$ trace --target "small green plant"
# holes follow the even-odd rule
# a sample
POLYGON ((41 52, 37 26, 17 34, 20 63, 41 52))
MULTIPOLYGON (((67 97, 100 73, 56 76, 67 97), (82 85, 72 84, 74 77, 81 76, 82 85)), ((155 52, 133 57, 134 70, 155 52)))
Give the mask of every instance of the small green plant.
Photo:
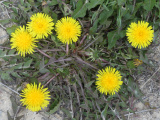
POLYGON ((1 3, 7 8, 12 10, 11 19, 5 20, 6 21, 1 20, 0 24, 4 25, 8 22, 13 22, 17 24, 6 29, 11 36, 10 41, 4 44, 5 48, 0 50, 0 57, 9 62, 4 67, 0 68, 0 75, 3 80, 19 80, 19 85, 23 84, 23 82, 32 83, 40 83, 46 87, 48 87, 51 97, 49 111, 45 111, 51 114, 60 109, 65 113, 65 118, 76 120, 80 119, 91 120, 96 120, 125 119, 125 115, 129 112, 134 112, 130 105, 129 97, 134 97, 141 100, 142 94, 133 78, 134 75, 144 70, 143 66, 149 64, 146 54, 149 48, 148 45, 156 43, 156 39, 159 32, 158 28, 160 20, 160 9, 158 0, 48 0, 44 1, 40 0, 20 0, 20 4, 14 6, 11 2, 5 1, 1 3), (118 80, 119 83, 106 86, 106 79, 110 79, 112 83, 118 80), (30 47, 19 41, 30 40, 30 47), (105 67, 110 67, 114 69, 104 71, 105 67), (44 31, 40 28, 44 28, 43 24, 48 25, 44 31), (15 39, 19 39, 18 44, 15 43, 15 39), (97 74, 99 70, 104 72, 100 72, 101 75, 97 74), (15 38, 16 30, 18 37, 15 38), (20 33, 22 30, 25 37, 20 33), (107 92, 110 94, 101 94, 107 92), (144 65, 140 65, 143 61, 144 65), (100 83, 101 87, 97 87, 100 83), (66 103, 63 107, 62 103, 66 103), (138 64, 138 59, 140 60, 138 64))

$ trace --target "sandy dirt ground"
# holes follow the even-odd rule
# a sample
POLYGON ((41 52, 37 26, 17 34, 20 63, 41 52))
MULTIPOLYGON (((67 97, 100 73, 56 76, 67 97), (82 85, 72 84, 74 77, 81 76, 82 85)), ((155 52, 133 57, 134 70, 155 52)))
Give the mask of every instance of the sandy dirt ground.
POLYGON ((157 39, 158 40, 158 44, 156 45, 152 45, 148 48, 153 52, 147 54, 149 60, 154 63, 155 67, 152 68, 148 67, 147 68, 145 72, 139 77, 138 76, 136 80, 139 84, 139 86, 141 90, 144 95, 142 98, 142 101, 143 99, 144 103, 141 102, 136 100, 135 102, 134 100, 134 108, 135 108, 137 112, 134 114, 127 115, 128 119, 129 120, 160 120, 160 33, 157 39))
POLYGON ((19 96, 15 94, 8 88, 0 84, 0 120, 63 120, 62 115, 57 114, 51 115, 47 114, 44 112, 38 112, 38 113, 30 111, 26 109, 24 109, 26 108, 19 105, 21 104, 17 104, 16 100, 13 98, 19 99, 19 96), (11 117, 12 119, 8 118, 11 117))

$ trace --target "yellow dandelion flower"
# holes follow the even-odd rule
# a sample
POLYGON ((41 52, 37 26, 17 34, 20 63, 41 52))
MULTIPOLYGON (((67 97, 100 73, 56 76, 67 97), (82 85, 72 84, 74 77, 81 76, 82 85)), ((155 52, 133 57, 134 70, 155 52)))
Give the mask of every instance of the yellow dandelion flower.
POLYGON ((28 22, 27 27, 32 36, 38 38, 36 39, 41 39, 47 37, 49 37, 47 36, 53 32, 50 31, 52 31, 54 27, 52 26, 54 26, 53 19, 47 15, 42 13, 38 13, 33 15, 32 15, 30 19, 31 19, 31 22, 28 22))
POLYGON ((154 35, 154 29, 153 31, 151 26, 147 26, 150 24, 148 22, 140 21, 139 21, 137 25, 135 22, 131 23, 130 27, 127 30, 126 36, 128 37, 129 44, 130 42, 133 47, 141 49, 142 47, 144 48, 148 47, 151 43, 153 39, 154 35))
POLYGON ((41 84, 38 85, 34 83, 35 84, 27 84, 25 89, 23 91, 22 89, 22 94, 20 96, 24 98, 20 100, 24 106, 25 104, 26 106, 26 108, 34 112, 34 111, 38 111, 42 109, 41 108, 47 107, 47 106, 49 103, 50 96, 49 93, 51 92, 47 91, 47 88, 43 88, 43 86, 41 86, 41 84))
POLYGON ((137 65, 137 67, 142 64, 143 64, 143 61, 138 59, 134 59, 134 62, 133 62, 136 67, 137 65))
POLYGON ((28 54, 26 53, 30 54, 34 52, 34 48, 38 46, 35 45, 35 42, 37 42, 26 29, 24 25, 23 27, 20 27, 16 29, 14 33, 11 34, 11 41, 10 39, 11 45, 11 49, 15 49, 14 48, 18 51, 18 54, 22 54, 20 55, 25 57, 25 54, 28 54))
POLYGON ((117 92, 118 92, 120 88, 120 85, 122 85, 123 81, 121 81, 121 77, 123 76, 121 76, 119 71, 116 71, 116 69, 111 67, 106 67, 105 69, 101 70, 98 71, 97 77, 98 77, 96 82, 97 88, 102 94, 105 93, 107 95, 108 92, 110 95, 114 95, 116 91, 117 92))
POLYGON ((74 19, 70 17, 65 17, 60 20, 58 20, 55 26, 55 31, 57 32, 57 36, 59 40, 63 43, 72 44, 72 41, 75 42, 77 41, 79 36, 80 36, 81 32, 81 27, 79 23, 79 22, 74 19))

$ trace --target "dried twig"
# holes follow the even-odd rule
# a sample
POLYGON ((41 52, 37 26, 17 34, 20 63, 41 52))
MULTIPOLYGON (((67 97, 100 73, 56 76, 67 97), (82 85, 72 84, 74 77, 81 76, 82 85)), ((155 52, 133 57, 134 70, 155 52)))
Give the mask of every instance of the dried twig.
POLYGON ((1 27, 6 30, 6 26, 5 28, 4 26, 0 24, 1 27))
MULTIPOLYGON (((109 103, 109 107, 119 120, 121 120, 120 115, 119 117, 119 113, 118 115, 115 108, 114 110, 110 104, 109 103)), ((103 94, 104 100, 108 102, 104 95, 103 94)))
POLYGON ((87 49, 89 47, 101 37, 101 35, 100 35, 95 39, 91 41, 93 42, 90 42, 87 46, 83 48, 83 50, 87 49))
POLYGON ((41 80, 46 78, 50 73, 48 72, 38 78, 38 80, 41 80))
POLYGON ((10 90, 18 95, 20 95, 18 92, 12 89, 6 85, 1 82, 0 83, 0 84, 4 86, 10 90))
POLYGON ((87 66, 91 66, 89 67, 96 69, 94 70, 98 70, 98 68, 92 65, 87 62, 84 61, 80 58, 76 56, 75 57, 79 63, 86 64, 87 66))
MULTIPOLYGON (((96 105, 100 113, 102 112, 101 111, 99 106, 96 101, 96 105)), ((105 120, 106 120, 102 115, 102 113, 101 115, 102 119, 105 120)))
POLYGON ((84 90, 80 81, 79 79, 78 81, 79 86, 80 85, 82 93, 83 98, 85 102, 85 104, 88 108, 88 101, 86 99, 84 92, 84 90))
POLYGON ((70 56, 69 58, 63 59, 61 59, 61 58, 57 60, 52 60, 51 58, 51 62, 47 63, 44 67, 48 66, 49 65, 54 63, 59 62, 71 61, 72 59, 70 56))
POLYGON ((125 114, 124 116, 132 115, 141 113, 146 112, 155 111, 160 109, 160 107, 155 108, 157 109, 150 109, 138 111, 133 113, 125 114))
POLYGON ((0 4, 6 1, 9 1, 7 0, 2 0, 1 2, 0 0, 0 4))
POLYGON ((88 33, 86 33, 81 40, 79 45, 80 47, 88 35, 88 33))
POLYGON ((115 112, 116 117, 120 120, 122 119, 120 117, 119 114, 116 113, 116 109, 113 109, 111 105, 109 103, 109 108, 111 109, 114 114, 115 112))
POLYGON ((73 119, 74 117, 73 106, 72 97, 70 85, 68 81, 67 82, 67 87, 68 85, 70 99, 71 109, 72 113, 71 111, 72 117, 73 119))
POLYGON ((45 56, 49 58, 50 58, 52 57, 48 55, 42 51, 37 48, 36 49, 36 50, 45 56))
POLYGON ((5 6, 7 16, 11 19, 11 18, 6 7, 5 6))
POLYGON ((135 4, 136 4, 136 0, 133 1, 133 5, 132 14, 134 12, 135 4))
POLYGON ((160 69, 160 66, 153 75, 139 88, 142 89, 146 84, 147 83, 151 80, 151 79, 160 69))
POLYGON ((148 12, 146 19, 146 21, 148 21, 150 17, 151 13, 152 12, 148 12))
MULTIPOLYGON (((92 99, 92 104, 94 109, 96 110, 95 104, 94 103, 92 99)), ((96 114, 97 120, 100 120, 98 118, 97 111, 96 114)))
POLYGON ((10 50, 12 48, 0 46, 0 50, 1 48, 4 49, 9 49, 10 50))
POLYGON ((62 51, 61 49, 42 49, 44 50, 40 50, 44 52, 51 51, 53 52, 62 51))
MULTIPOLYGON (((79 95, 77 91, 77 87, 75 83, 73 86, 76 92, 78 104, 80 106, 80 102, 79 95)), ((82 118, 82 111, 81 106, 80 108, 80 116, 81 114, 80 120, 84 120, 82 118)))
POLYGON ((48 81, 44 86, 45 87, 56 77, 60 74, 58 73, 50 79, 48 81))

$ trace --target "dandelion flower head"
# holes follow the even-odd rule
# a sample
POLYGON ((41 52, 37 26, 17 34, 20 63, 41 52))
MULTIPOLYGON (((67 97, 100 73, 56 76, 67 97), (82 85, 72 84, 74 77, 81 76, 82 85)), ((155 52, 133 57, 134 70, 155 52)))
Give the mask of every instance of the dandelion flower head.
POLYGON ((139 65, 143 64, 143 61, 138 59, 134 59, 134 61, 133 62, 136 67, 140 66, 139 65))
POLYGON ((55 31, 57 32, 57 36, 59 40, 63 43, 72 44, 72 42, 76 42, 78 39, 78 38, 81 34, 81 27, 78 21, 77 21, 71 17, 65 17, 60 20, 58 20, 55 26, 55 31))
POLYGON ((41 108, 47 107, 47 106, 49 103, 48 99, 49 100, 50 98, 49 91, 47 91, 47 88, 43 88, 43 86, 41 86, 41 84, 38 85, 34 83, 35 84, 27 84, 25 89, 23 90, 22 91, 21 97, 22 97, 24 98, 20 100, 24 106, 25 104, 26 106, 26 108, 34 112, 37 111, 41 110, 41 108))
POLYGON ((98 71, 97 77, 98 77, 96 82, 97 88, 102 94, 103 94, 103 93, 107 95, 107 94, 114 95, 116 91, 117 92, 118 92, 120 88, 121 84, 122 86, 123 81, 121 81, 121 77, 123 76, 121 76, 119 71, 114 68, 110 67, 106 67, 105 69, 101 70, 98 71))
POLYGON ((25 26, 21 27, 20 25, 20 27, 16 29, 14 33, 11 34, 11 41, 10 39, 11 45, 11 49, 15 49, 14 48, 18 51, 18 54, 22 54, 20 55, 25 57, 25 54, 28 54, 26 53, 30 54, 34 52, 34 48, 38 46, 35 45, 35 42, 38 42, 34 39, 36 38, 33 38, 31 34, 26 30, 25 26))
POLYGON ((126 36, 128 37, 129 44, 130 42, 133 47, 141 49, 141 48, 145 48, 149 46, 153 40, 154 34, 154 29, 153 31, 151 26, 147 26, 150 24, 148 22, 140 21, 139 21, 137 25, 135 22, 132 22, 127 30, 126 36))
POLYGON ((52 26, 54 26, 53 19, 47 15, 43 13, 38 13, 33 15, 32 15, 30 19, 31 19, 31 22, 28 22, 27 27, 32 36, 38 38, 36 39, 41 39, 47 37, 49 37, 47 36, 53 32, 50 31, 52 31, 54 27, 52 26))

